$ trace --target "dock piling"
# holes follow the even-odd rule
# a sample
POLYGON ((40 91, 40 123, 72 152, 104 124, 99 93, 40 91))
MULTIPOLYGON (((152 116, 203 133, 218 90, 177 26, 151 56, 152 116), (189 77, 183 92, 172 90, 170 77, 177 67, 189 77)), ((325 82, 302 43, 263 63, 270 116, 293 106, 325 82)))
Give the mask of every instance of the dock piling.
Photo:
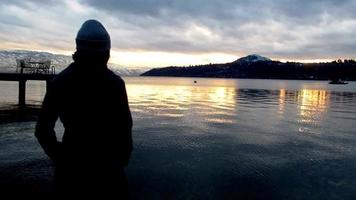
POLYGON ((25 79, 21 79, 20 81, 19 79, 19 92, 18 99, 19 107, 21 108, 25 107, 26 103, 26 81, 25 79))

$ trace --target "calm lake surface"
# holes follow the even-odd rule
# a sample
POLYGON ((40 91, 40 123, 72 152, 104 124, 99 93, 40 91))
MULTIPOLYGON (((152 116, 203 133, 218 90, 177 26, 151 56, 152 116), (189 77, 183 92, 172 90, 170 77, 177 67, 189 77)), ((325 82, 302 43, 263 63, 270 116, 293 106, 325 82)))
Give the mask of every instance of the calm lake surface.
MULTIPOLYGON (((125 80, 134 122, 133 135, 135 149, 129 166, 127 170, 132 196, 137 199, 235 199, 239 198, 262 199, 356 199, 356 82, 351 82, 347 85, 331 85, 323 81, 256 80, 252 79, 225 79, 146 77, 126 77, 125 80)), ((13 185, 31 185, 35 191, 47 186, 51 179, 53 167, 37 143, 33 135, 35 122, 0 123, 0 178, 0 185, 9 185, 9 180, 14 180, 13 185)), ((17 103, 17 84, 10 82, 0 82, 0 107, 4 108, 17 103)), ((27 103, 34 104, 41 104, 46 86, 41 82, 28 82, 27 103)), ((56 127, 59 138, 63 129, 59 122, 56 127)))

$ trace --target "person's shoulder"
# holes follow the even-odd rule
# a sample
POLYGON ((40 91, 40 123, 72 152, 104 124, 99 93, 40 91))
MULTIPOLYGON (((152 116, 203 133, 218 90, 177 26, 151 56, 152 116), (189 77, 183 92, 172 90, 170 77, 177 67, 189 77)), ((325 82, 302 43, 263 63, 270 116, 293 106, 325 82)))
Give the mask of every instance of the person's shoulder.
POLYGON ((51 82, 52 84, 57 85, 67 81, 73 76, 75 69, 74 71, 74 66, 73 66, 74 64, 73 63, 71 64, 66 68, 55 76, 55 77, 51 82))
POLYGON ((59 73, 57 75, 55 80, 58 79, 64 78, 68 76, 72 73, 73 73, 74 64, 72 62, 71 64, 59 73))
POLYGON ((125 82, 124 81, 119 74, 116 73, 109 69, 108 70, 108 75, 110 79, 111 80, 115 82, 116 84, 125 85, 125 82))

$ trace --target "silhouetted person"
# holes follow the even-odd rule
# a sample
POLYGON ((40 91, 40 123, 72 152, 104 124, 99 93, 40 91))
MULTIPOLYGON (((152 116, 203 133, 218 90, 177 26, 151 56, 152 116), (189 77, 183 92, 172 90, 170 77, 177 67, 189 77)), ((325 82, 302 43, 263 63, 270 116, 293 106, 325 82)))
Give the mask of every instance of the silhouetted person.
POLYGON ((37 124, 35 134, 47 155, 52 159, 56 166, 55 182, 57 192, 65 194, 73 193, 83 195, 97 194, 102 195, 120 195, 124 198, 127 194, 127 184, 123 168, 128 164, 132 149, 132 139, 131 135, 132 123, 124 81, 107 68, 107 64, 110 54, 110 36, 100 22, 93 20, 88 20, 82 26, 77 34, 76 43, 77 50, 73 56, 74 62, 56 77, 50 84, 42 105, 42 111, 37 124), (61 142, 57 140, 54 129, 58 116, 63 124, 65 130, 61 142))

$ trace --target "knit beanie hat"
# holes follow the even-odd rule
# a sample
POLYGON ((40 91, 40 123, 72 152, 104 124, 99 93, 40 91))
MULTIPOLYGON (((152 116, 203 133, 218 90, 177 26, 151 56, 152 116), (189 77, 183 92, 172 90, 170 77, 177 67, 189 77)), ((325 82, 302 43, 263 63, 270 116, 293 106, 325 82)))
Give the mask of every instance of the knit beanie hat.
POLYGON ((110 50, 111 46, 111 42, 110 37, 108 33, 105 28, 99 21, 91 19, 92 20, 90 20, 85 21, 79 30, 76 37, 76 46, 77 50, 96 51, 105 51, 110 50))

